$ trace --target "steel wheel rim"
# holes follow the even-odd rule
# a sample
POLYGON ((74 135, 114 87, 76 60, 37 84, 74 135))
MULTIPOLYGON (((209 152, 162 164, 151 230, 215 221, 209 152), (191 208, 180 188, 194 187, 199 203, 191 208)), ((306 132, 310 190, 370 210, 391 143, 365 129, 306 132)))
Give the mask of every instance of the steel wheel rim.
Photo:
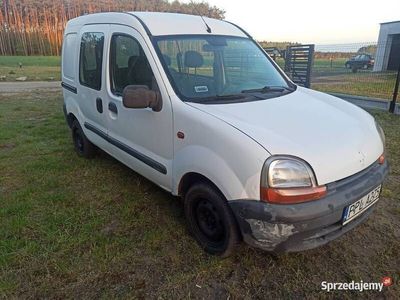
POLYGON ((205 237, 213 243, 218 244, 225 242, 225 229, 223 224, 222 219, 218 212, 216 208, 212 203, 212 202, 206 199, 200 199, 194 209, 194 212, 198 229, 205 237))

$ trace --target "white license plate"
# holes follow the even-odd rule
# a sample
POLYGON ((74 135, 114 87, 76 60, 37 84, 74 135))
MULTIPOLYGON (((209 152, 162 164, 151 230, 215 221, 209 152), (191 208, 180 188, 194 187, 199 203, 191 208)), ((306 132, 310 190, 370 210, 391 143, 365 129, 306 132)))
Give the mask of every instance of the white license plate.
POLYGON ((344 225, 351 221, 355 218, 359 216, 371 206, 379 200, 380 193, 381 189, 381 185, 380 185, 363 197, 347 207, 345 209, 343 218, 342 223, 344 225))

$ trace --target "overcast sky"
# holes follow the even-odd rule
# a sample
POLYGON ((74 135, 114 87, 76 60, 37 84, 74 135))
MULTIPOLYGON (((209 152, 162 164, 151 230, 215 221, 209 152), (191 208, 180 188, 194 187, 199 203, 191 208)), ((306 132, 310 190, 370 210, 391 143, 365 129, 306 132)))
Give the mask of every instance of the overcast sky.
MULTIPOLYGON (((379 29, 379 23, 390 21, 400 20, 400 0, 366 0, 362 1, 352 0, 279 0, 272 1, 264 0, 207 0, 207 2, 225 10, 226 20, 234 22, 250 33, 256 40, 281 41, 287 41, 322 44, 333 43, 372 42, 377 40, 379 29)), ((202 2, 196 0, 193 2, 202 2)))

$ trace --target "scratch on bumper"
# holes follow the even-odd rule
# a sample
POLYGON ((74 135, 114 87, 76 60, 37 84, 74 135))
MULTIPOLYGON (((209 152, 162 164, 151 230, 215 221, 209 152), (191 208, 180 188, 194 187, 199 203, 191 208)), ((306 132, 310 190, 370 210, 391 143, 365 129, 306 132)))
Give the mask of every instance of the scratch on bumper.
POLYGON ((250 226, 253 235, 256 240, 256 244, 257 244, 263 248, 272 250, 279 244, 287 240, 290 236, 294 234, 294 225, 288 224, 273 224, 265 222, 261 220, 253 219, 246 219, 246 221, 250 226))

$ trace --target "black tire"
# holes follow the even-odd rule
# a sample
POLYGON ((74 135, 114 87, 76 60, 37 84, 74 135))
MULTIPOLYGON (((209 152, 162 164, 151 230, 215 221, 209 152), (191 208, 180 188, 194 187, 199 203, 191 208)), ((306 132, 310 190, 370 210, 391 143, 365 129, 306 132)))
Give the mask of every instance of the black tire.
POLYGON ((227 257, 231 255, 240 241, 240 234, 236 220, 227 202, 222 194, 208 183, 199 183, 192 186, 185 195, 184 204, 184 209, 187 222, 190 231, 194 236, 199 245, 207 252, 214 255, 218 255, 222 257, 227 257))
POLYGON ((78 121, 74 120, 71 127, 72 135, 73 142, 75 150, 79 156, 86 158, 92 158, 95 154, 96 149, 94 145, 88 140, 83 131, 78 121))

